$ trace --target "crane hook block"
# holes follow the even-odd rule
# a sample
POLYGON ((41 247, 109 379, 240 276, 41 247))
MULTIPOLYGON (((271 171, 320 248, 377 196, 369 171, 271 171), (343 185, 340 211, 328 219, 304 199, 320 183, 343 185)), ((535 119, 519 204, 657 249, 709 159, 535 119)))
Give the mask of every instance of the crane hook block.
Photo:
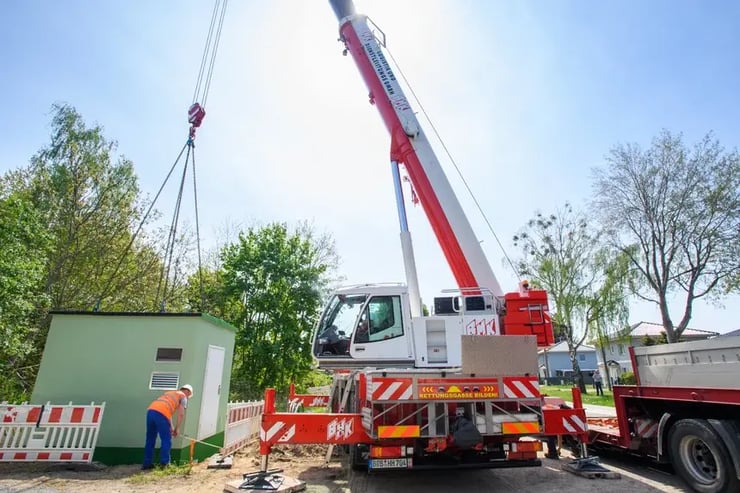
POLYGON ((196 128, 200 126, 205 116, 205 111, 203 107, 197 102, 192 104, 188 111, 188 120, 191 125, 196 128))

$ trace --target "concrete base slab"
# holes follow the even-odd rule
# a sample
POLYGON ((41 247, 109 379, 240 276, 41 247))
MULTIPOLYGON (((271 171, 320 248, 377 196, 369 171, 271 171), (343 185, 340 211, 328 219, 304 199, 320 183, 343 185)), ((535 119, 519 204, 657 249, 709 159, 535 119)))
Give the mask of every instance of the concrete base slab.
POLYGON ((224 492, 231 493, 239 493, 251 491, 268 491, 278 493, 289 493, 303 491, 306 489, 306 483, 297 479, 280 474, 277 472, 269 471, 264 474, 257 473, 245 474, 243 479, 229 482, 224 486, 224 492))

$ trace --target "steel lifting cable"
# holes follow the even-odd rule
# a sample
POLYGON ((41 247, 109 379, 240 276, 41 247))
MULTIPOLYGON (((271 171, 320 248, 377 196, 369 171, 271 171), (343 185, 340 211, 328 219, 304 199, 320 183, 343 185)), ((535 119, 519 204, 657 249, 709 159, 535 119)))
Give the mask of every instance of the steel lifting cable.
POLYGON ((209 28, 191 104, 188 115, 191 126, 191 137, 194 138, 195 130, 200 126, 205 115, 205 109, 211 84, 216 57, 220 41, 228 0, 216 0, 214 5, 209 28))
POLYGON ((165 262, 158 285, 156 300, 160 300, 160 288, 161 294, 160 311, 164 311, 166 302, 170 279, 170 275, 177 237, 177 230, 184 187, 189 160, 192 164, 194 204, 195 209, 196 239, 198 262, 199 288, 201 309, 205 306, 202 271, 202 261, 197 194, 197 185, 194 141, 197 128, 201 126, 205 113, 205 108, 210 88, 228 0, 216 0, 214 6, 193 96, 193 100, 188 111, 188 119, 190 126, 188 139, 186 144, 188 148, 174 212, 165 252, 165 262), (165 287, 161 290, 163 282, 165 287))
POLYGON ((487 225, 489 230, 496 241, 517 278, 521 281, 521 277, 513 262, 507 253, 503 245, 498 236, 493 229, 492 225, 462 173, 455 160, 452 156, 445 143, 438 132, 435 126, 400 67, 393 56, 389 48, 384 44, 387 52, 409 90, 424 116, 429 123, 432 129, 434 134, 440 143, 450 161, 451 161, 457 173, 487 225))
POLYGON ((170 169, 158 191, 139 224, 136 231, 132 236, 117 264, 105 287, 99 296, 93 311, 97 311, 99 310, 103 300, 107 295, 118 272, 133 244, 138 236, 151 213, 167 182, 174 171, 183 154, 188 147, 187 142, 182 148, 170 169))
POLYGON ((187 149, 186 157, 175 208, 165 249, 164 257, 165 261, 158 284, 156 298, 160 310, 164 312, 169 284, 171 266, 179 219, 185 180, 187 174, 188 162, 192 162, 197 247, 198 253, 198 265, 201 303, 204 307, 204 298, 200 241, 194 142, 195 131, 202 123, 205 113, 204 107, 208 96, 228 0, 216 0, 213 11, 192 102, 188 112, 188 120, 190 124, 188 139, 176 159, 126 247, 108 281, 95 303, 94 311, 99 311, 103 300, 107 297, 113 282, 125 259, 151 213, 156 203, 180 160, 187 149), (199 97, 203 104, 198 103, 199 97), (164 289, 161 288, 164 281, 164 289))

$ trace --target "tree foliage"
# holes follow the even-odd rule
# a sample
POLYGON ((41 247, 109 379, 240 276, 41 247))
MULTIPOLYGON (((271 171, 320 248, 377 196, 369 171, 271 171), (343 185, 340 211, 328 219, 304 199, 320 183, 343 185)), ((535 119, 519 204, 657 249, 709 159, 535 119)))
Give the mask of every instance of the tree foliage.
POLYGON ((738 291, 740 247, 740 157, 736 151, 726 152, 710 134, 689 150, 680 136, 664 131, 654 139, 649 149, 643 149, 636 144, 619 145, 612 149, 604 168, 595 171, 595 204, 609 233, 612 244, 628 257, 632 268, 638 272, 642 281, 634 291, 639 297, 658 306, 669 342, 676 342, 690 322, 693 302, 703 297, 718 299, 729 292, 738 291), (679 293, 683 304, 676 324, 670 309, 671 295, 679 293))
POLYGON ((116 143, 105 139, 99 126, 88 127, 77 111, 68 106, 56 106, 53 119, 51 144, 32 157, 29 185, 38 208, 44 212, 46 224, 53 239, 53 249, 48 260, 46 288, 51 298, 52 309, 91 309, 101 300, 109 310, 143 310, 150 307, 152 303, 142 303, 142 293, 152 293, 151 284, 158 274, 159 259, 151 247, 140 238, 127 253, 127 247, 141 219, 144 205, 140 199, 138 186, 132 162, 122 157, 114 161, 116 143))
POLYGON ((619 258, 613 257, 600 241, 600 235, 580 212, 575 212, 567 202, 562 209, 548 216, 538 213, 514 239, 515 245, 520 247, 522 255, 517 264, 520 275, 528 277, 532 284, 547 291, 553 306, 553 324, 559 336, 566 341, 573 369, 580 386, 585 391, 576 351, 589 335, 614 325, 625 324, 628 310, 625 295, 625 271, 620 266, 619 258))
POLYGON ((310 340, 323 297, 336 261, 333 243, 327 235, 317 237, 304 225, 290 232, 285 224, 274 223, 261 228, 252 228, 239 235, 237 242, 226 246, 222 253, 222 271, 209 275, 216 285, 207 292, 210 305, 223 317, 238 328, 232 375, 232 392, 238 398, 259 398, 266 387, 285 389, 291 381, 300 381, 310 373, 312 365, 310 340))
POLYGON ((48 298, 43 291, 46 255, 50 246, 50 239, 33 204, 22 194, 0 190, 0 274, 0 349, 0 400, 21 401, 26 397, 34 381, 35 369, 30 364, 30 356, 35 353, 34 341, 38 340, 40 323, 49 304, 48 298))

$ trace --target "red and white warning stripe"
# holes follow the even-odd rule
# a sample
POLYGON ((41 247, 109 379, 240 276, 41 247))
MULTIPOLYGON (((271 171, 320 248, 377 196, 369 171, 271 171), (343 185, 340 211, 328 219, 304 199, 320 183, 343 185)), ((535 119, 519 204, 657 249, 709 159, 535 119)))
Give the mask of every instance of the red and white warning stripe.
POLYGON ((539 382, 537 377, 504 377, 503 380, 504 391, 503 393, 505 398, 535 398, 540 396, 539 387, 539 382))
POLYGON ((47 424, 95 424, 100 421, 102 410, 102 405, 77 406, 43 405, 19 405, 17 406, 3 406, 0 411, 3 423, 30 423, 42 425, 47 424))
POLYGON ((262 401, 257 401, 253 402, 241 403, 233 404, 229 404, 227 423, 234 423, 258 416, 262 414, 264 405, 262 401))
POLYGON ((587 431, 587 424, 580 416, 576 415, 570 415, 568 416, 563 416, 562 421, 563 428, 564 428, 569 432, 574 434, 578 434, 583 433, 587 431))
POLYGON ((408 400, 412 398, 412 379, 408 378, 373 378, 371 385, 371 400, 378 401, 403 400, 408 400))
POLYGON ((273 443, 288 442, 296 434, 296 425, 294 424, 289 426, 284 422, 278 421, 268 428, 270 429, 261 428, 260 433, 260 440, 264 442, 273 443), (279 437, 274 440, 277 435, 279 437))
POLYGON ((634 421, 635 427, 635 431, 638 436, 642 438, 653 438, 657 434, 659 422, 651 419, 642 419, 636 418, 634 421))
POLYGON ((91 453, 88 451, 77 451, 73 452, 57 451, 0 451, 0 462, 16 461, 21 462, 51 461, 56 462, 68 461, 83 462, 90 462, 91 453))

